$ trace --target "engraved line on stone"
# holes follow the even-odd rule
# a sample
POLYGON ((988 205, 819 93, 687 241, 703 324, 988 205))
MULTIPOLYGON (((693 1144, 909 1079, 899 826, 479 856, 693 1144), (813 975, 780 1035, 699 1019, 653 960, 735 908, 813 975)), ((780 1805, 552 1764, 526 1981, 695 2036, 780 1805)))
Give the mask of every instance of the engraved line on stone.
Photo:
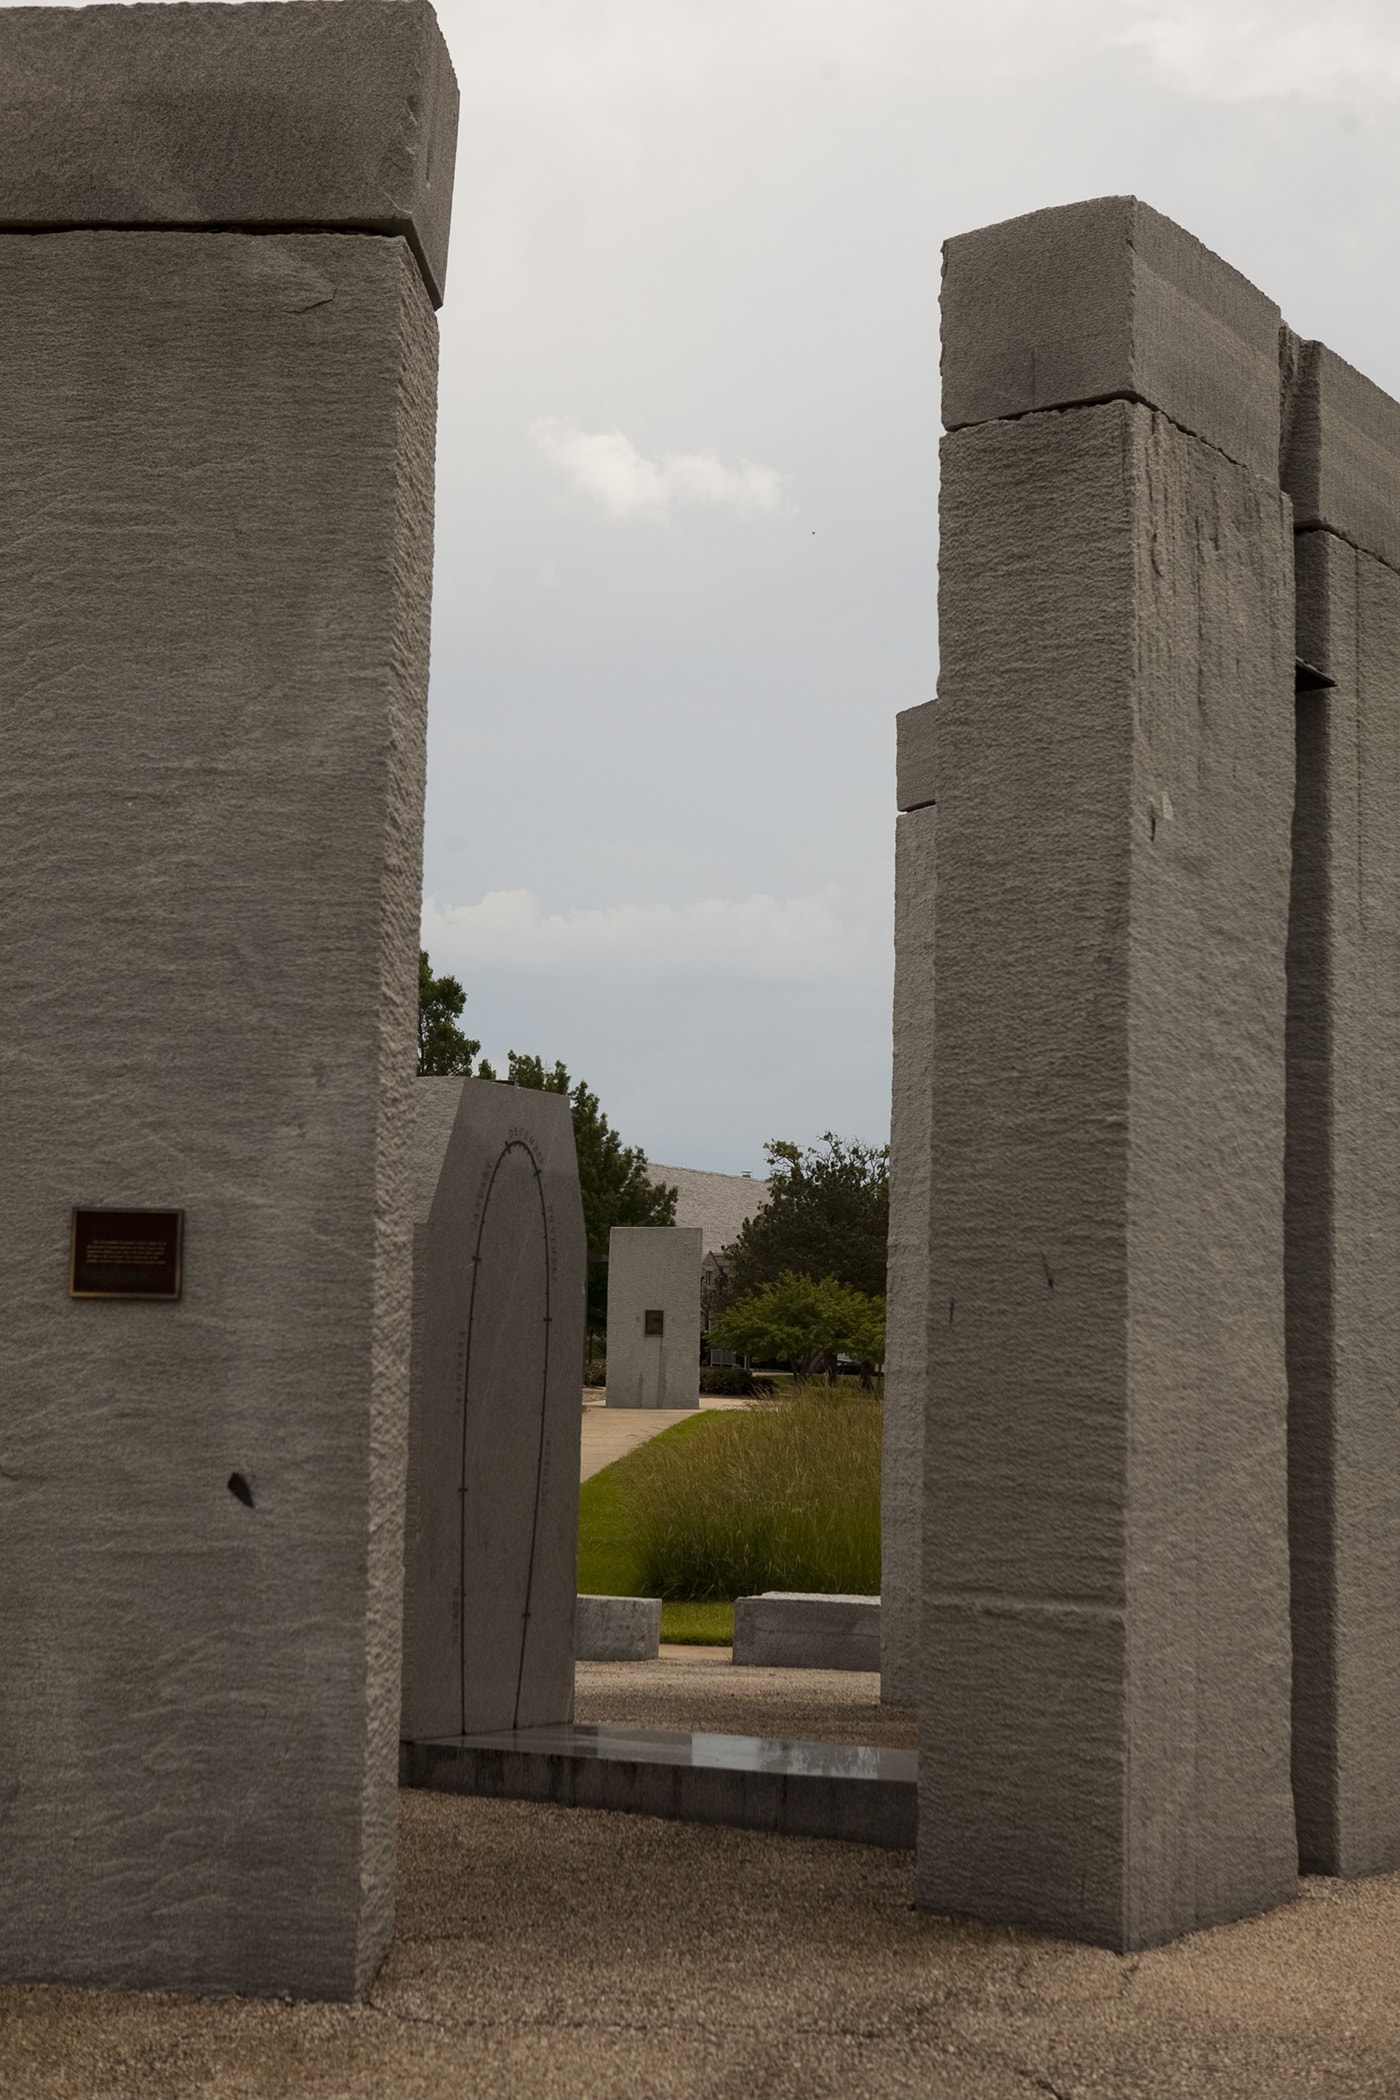
POLYGON ((544 1348, 539 1417, 540 1424, 536 1482, 527 1570, 525 1603, 523 1612, 514 1719, 514 1726, 519 1727, 531 1609, 539 1519, 545 1468, 551 1329, 551 1284, 552 1276, 550 1222, 540 1164, 532 1149, 525 1145, 533 1169, 542 1222, 545 1285, 544 1348))

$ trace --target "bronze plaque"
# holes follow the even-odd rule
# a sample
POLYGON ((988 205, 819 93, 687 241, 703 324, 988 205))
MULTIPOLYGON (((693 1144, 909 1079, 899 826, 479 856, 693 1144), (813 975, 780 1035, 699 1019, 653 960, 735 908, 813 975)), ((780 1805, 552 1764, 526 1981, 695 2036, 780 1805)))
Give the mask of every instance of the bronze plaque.
POLYGON ((664 1309, 649 1309, 644 1311, 644 1337, 664 1337, 664 1309))
POLYGON ((72 1218, 69 1294, 74 1297, 179 1299, 181 1292, 183 1210, 73 1209, 72 1218))

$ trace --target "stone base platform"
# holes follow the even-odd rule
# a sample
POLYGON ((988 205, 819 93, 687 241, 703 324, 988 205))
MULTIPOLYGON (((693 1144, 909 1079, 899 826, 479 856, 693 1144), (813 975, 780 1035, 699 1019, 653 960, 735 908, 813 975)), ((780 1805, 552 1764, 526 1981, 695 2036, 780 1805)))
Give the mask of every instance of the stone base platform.
POLYGON ((577 1724, 400 1744, 400 1785, 466 1794, 524 1799, 740 1827, 787 1835, 837 1839, 892 1848, 913 1848, 917 1831, 917 1763, 914 1751, 865 1745, 577 1724))

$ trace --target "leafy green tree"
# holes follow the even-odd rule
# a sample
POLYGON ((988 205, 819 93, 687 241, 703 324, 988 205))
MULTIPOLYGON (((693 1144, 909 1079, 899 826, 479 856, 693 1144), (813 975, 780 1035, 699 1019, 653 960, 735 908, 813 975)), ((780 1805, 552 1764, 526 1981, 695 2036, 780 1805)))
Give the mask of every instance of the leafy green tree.
POLYGON ((772 1282, 762 1284, 736 1300, 710 1325, 710 1341, 754 1358, 787 1360, 799 1382, 807 1380, 823 1367, 829 1379, 835 1379, 838 1357, 844 1353, 861 1361, 866 1384, 874 1367, 883 1361, 885 1300, 862 1292, 829 1275, 820 1279, 787 1271, 772 1282))
POLYGON ((450 975, 434 976, 427 951, 419 951, 418 1075, 469 1075, 481 1043, 466 1037, 457 1025, 467 997, 459 981, 450 975))
POLYGON ((730 1291, 738 1298, 793 1272, 811 1278, 831 1278, 873 1298, 884 1296, 889 1213, 888 1150, 841 1139, 828 1131, 817 1146, 804 1151, 788 1141, 771 1141, 765 1148, 770 1168, 767 1203, 744 1224, 735 1242, 724 1251, 730 1291))
POLYGON ((675 1224, 678 1189, 652 1182, 641 1149, 624 1145, 600 1107, 597 1095, 581 1080, 573 1081, 561 1061, 547 1068, 541 1058, 510 1051, 507 1078, 518 1086, 567 1095, 570 1101, 580 1178, 589 1261, 588 1320, 590 1331, 606 1331, 606 1267, 610 1230, 615 1226, 663 1226, 675 1224))

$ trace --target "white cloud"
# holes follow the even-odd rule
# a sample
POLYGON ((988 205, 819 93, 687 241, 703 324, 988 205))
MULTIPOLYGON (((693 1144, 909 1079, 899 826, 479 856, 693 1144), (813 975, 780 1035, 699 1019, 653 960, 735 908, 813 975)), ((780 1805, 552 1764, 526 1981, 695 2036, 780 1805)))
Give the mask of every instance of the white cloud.
POLYGON ((866 975, 889 966, 888 900, 861 899, 833 886, 807 896, 783 900, 762 892, 740 899, 713 898, 685 904, 630 904, 549 912, 534 893, 524 889, 493 891, 473 905, 444 905, 432 898, 424 900, 422 939, 437 964, 447 963, 460 972, 500 970, 530 974, 604 971, 669 978, 712 976, 804 982, 866 975))
POLYGON ((1142 50, 1167 83, 1209 100, 1242 101, 1289 97, 1309 101, 1370 101, 1400 92, 1400 19, 1393 0, 1137 0, 1139 20, 1120 32, 1120 42, 1142 50))
POLYGON ((751 513, 779 514, 786 512, 785 476, 775 469, 744 459, 728 466, 712 453, 665 453, 658 460, 645 456, 622 431, 584 432, 570 419, 544 418, 533 423, 530 433, 538 449, 581 493, 597 503, 614 520, 641 519, 666 523, 675 505, 711 504, 751 513))

